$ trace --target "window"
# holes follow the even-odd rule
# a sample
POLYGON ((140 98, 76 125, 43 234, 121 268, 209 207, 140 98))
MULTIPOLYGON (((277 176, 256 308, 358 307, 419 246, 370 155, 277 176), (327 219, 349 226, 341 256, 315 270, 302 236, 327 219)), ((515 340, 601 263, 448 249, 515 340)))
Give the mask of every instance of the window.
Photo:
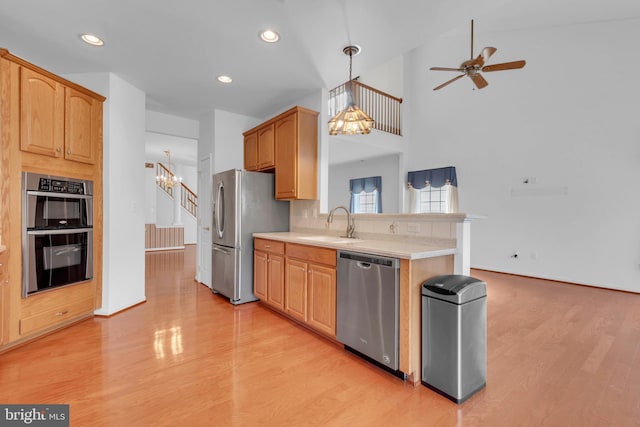
POLYGON ((451 186, 450 184, 446 184, 439 188, 427 184, 423 189, 419 190, 419 212, 424 213, 445 213, 449 212, 451 186))
POLYGON ((374 177, 360 178, 350 180, 350 191, 351 195, 350 208, 351 213, 382 213, 381 194, 381 176, 374 177))
POLYGON ((455 167, 444 167, 446 168, 431 169, 409 172, 408 177, 409 199, 410 213, 452 213, 458 211, 457 180, 455 167))

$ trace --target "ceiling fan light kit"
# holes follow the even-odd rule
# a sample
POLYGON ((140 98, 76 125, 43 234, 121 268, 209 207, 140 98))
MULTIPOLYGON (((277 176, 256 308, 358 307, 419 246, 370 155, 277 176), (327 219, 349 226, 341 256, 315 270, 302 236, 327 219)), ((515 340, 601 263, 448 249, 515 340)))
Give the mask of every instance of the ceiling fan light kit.
POLYGON ((495 47, 485 47, 478 56, 474 58, 473 48, 474 34, 474 21, 471 19, 471 54, 470 59, 463 62, 458 68, 444 67, 431 67, 430 70, 441 71, 454 71, 463 73, 455 77, 434 88, 433 90, 438 90, 465 76, 470 78, 479 90, 489 85, 480 72, 488 72, 499 71, 524 68, 526 60, 521 60, 509 62, 490 65, 484 65, 497 50, 495 47))
POLYGON ((369 134, 374 123, 373 119, 356 105, 353 100, 352 58, 354 56, 360 53, 361 49, 358 45, 350 45, 343 48, 343 53, 349 56, 349 85, 347 91, 347 104, 346 108, 337 113, 328 123, 329 127, 329 135, 335 135, 342 134, 346 135, 363 134, 369 134))

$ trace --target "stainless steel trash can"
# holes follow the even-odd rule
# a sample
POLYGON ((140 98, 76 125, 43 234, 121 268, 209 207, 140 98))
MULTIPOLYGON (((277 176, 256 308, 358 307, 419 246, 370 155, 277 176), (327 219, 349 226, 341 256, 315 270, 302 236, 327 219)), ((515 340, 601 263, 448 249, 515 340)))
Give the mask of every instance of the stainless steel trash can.
POLYGON ((486 385, 486 283, 470 276, 458 275, 445 275, 431 278, 422 284, 422 384, 457 403, 462 403, 486 385))

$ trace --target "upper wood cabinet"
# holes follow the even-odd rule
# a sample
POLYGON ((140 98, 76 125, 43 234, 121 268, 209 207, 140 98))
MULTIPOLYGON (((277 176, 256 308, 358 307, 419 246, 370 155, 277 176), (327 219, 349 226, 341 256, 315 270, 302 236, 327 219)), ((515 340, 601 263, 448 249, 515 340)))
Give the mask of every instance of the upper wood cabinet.
POLYGON ((20 144, 21 150, 54 157, 61 157, 64 145, 64 117, 65 89, 63 85, 55 80, 25 67, 20 67, 20 144))
POLYGON ((99 141, 102 137, 101 133, 102 103, 94 98, 87 95, 72 88, 65 88, 65 159, 92 164, 96 162, 96 151, 100 146, 99 141))
POLYGON ((275 168, 276 191, 275 195, 276 199, 287 200, 305 199, 312 200, 317 199, 317 158, 318 112, 296 106, 250 130, 244 133, 244 164, 246 170, 269 171, 275 168))
POLYGON ((244 134, 244 166, 245 170, 252 171, 258 171, 258 131, 254 131, 249 133, 244 134))
POLYGON ((258 170, 267 170, 273 168, 275 165, 275 148, 274 129, 274 125, 270 124, 258 130, 258 170))
POLYGON ((244 133, 244 169, 250 171, 263 171, 272 170, 275 165, 275 151, 274 128, 274 124, 270 123, 255 130, 244 133))
POLYGON ((296 107, 277 119, 275 126, 276 154, 276 199, 290 200, 305 199, 312 200, 317 199, 317 140, 318 126, 317 122, 318 112, 296 107))
POLYGON ((54 157, 60 157, 78 162, 94 164, 96 160, 96 152, 100 147, 98 140, 101 140, 102 102, 71 87, 66 87, 56 80, 25 67, 20 68, 20 119, 21 139, 20 146, 23 151, 54 157))

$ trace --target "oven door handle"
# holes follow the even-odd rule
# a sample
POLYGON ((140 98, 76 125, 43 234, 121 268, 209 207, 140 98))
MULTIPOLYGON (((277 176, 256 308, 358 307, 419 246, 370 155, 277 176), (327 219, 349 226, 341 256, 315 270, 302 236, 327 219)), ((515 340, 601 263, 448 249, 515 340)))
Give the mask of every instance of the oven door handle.
POLYGON ((67 229, 60 229, 38 230, 28 230, 26 235, 50 235, 71 234, 92 232, 94 228, 69 228, 67 229))
POLYGON ((93 197, 92 195, 84 194, 60 193, 53 192, 33 191, 30 190, 25 193, 30 196, 40 196, 58 198, 84 199, 92 199, 93 197))

